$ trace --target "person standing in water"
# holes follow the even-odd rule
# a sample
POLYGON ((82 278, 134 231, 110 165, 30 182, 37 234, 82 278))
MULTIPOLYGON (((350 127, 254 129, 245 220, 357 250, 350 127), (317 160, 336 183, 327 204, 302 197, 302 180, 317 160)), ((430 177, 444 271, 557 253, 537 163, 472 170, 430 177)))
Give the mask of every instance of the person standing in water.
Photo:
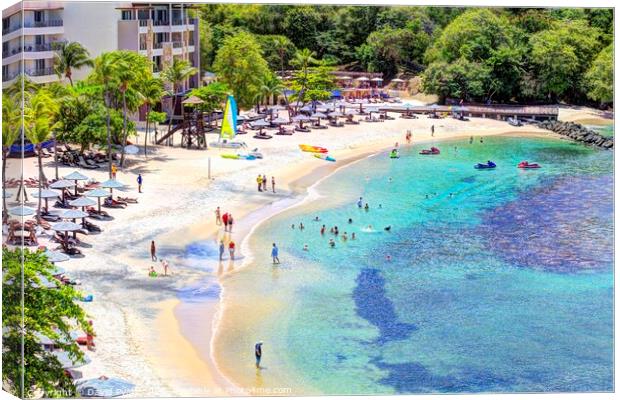
POLYGON ((228 232, 232 232, 232 226, 234 221, 233 218, 232 214, 229 214, 228 221, 228 232))
POLYGON ((219 260, 222 261, 223 259, 223 255, 225 250, 225 246, 223 241, 221 239, 219 246, 219 260))
POLYGON ((474 139, 472 135, 471 137, 470 135, 469 144, 472 144, 474 139))
POLYGON ((260 341, 255 344, 255 348, 256 368, 260 368, 260 364, 262 356, 262 347, 263 343, 264 342, 260 341))
POLYGON ((262 192, 262 179, 263 179, 261 175, 259 174, 256 179, 256 180, 258 187, 258 191, 261 192, 262 192))
POLYGON ((362 197, 360 197, 357 203, 358 208, 362 208, 363 206, 363 201, 362 197))
POLYGON ((265 174, 263 174, 262 179, 263 191, 267 192, 267 178, 265 174))
POLYGON ((230 259, 233 260, 234 260, 235 246, 235 244, 233 240, 232 239, 229 243, 229 249, 230 259))
POLYGON ((322 225, 320 232, 321 235, 324 235, 325 234, 326 226, 324 225, 322 225))
POLYGON ((272 255, 273 264, 279 264, 280 262, 279 258, 278 257, 279 252, 278 248, 274 242, 272 245, 271 257, 272 255))
POLYGON ((157 261, 156 250, 156 248, 154 240, 151 241, 150 252, 152 260, 153 261, 157 261))

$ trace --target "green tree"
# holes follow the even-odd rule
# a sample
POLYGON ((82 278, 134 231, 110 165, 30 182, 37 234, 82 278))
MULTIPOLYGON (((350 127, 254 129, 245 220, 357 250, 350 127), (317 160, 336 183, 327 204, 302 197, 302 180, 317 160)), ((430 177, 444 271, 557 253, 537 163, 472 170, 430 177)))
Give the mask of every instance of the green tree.
MULTIPOLYGON (((19 137, 21 131, 22 125, 21 94, 20 92, 17 96, 10 96, 7 92, 3 92, 2 97, 2 167, 2 182, 3 190, 6 190, 6 160, 10 153, 10 148, 19 137)), ((3 211, 6 212, 6 199, 3 195, 3 211)))
POLYGON ((425 70, 422 89, 428 93, 433 93, 439 96, 440 102, 444 102, 447 97, 466 98, 479 98, 483 97, 490 86, 490 68, 483 64, 470 62, 463 58, 451 63, 434 62, 425 70))
POLYGON ((43 142, 49 140, 51 133, 58 125, 55 119, 58 108, 56 101, 50 95, 47 89, 41 87, 36 93, 26 96, 24 111, 24 133, 29 140, 35 147, 37 153, 39 177, 38 188, 39 195, 37 209, 37 218, 41 217, 41 190, 46 180, 43 168, 41 152, 43 142))
POLYGON ((288 9, 285 16, 284 23, 284 30, 289 38, 293 41, 298 48, 308 48, 315 51, 318 50, 317 34, 324 30, 323 22, 325 20, 316 7, 310 6, 296 6, 288 9))
POLYGON ((65 78, 69 79, 70 85, 73 86, 72 73, 74 69, 79 69, 86 66, 92 67, 94 65, 92 60, 89 57, 89 51, 77 42, 59 42, 55 44, 54 69, 59 78, 65 77, 65 78))
POLYGON ((613 58, 614 49, 612 43, 600 52, 585 75, 586 85, 588 88, 588 97, 601 103, 608 103, 613 102, 614 65, 613 58))
POLYGON ((583 77, 595 54, 600 50, 599 33, 598 29, 590 27, 585 20, 567 20, 553 24, 552 28, 539 32, 531 36, 529 41, 531 48, 531 63, 534 68, 534 75, 539 82, 542 91, 541 95, 545 96, 554 101, 560 97, 577 98, 584 85, 583 77))
POLYGON ((328 100, 331 96, 331 91, 336 87, 335 82, 335 78, 332 73, 334 69, 328 62, 323 60, 319 61, 314 61, 319 64, 313 68, 307 67, 305 73, 300 72, 293 81, 292 89, 297 92, 292 97, 298 101, 296 103, 321 100, 328 100))
POLYGON ((112 178, 112 146, 112 136, 110 122, 110 117, 112 105, 113 88, 116 81, 116 73, 118 66, 116 63, 116 58, 113 52, 104 52, 94 60, 94 69, 90 77, 91 81, 101 86, 102 90, 101 91, 106 110, 106 124, 107 138, 108 160, 108 169, 109 177, 112 178))
POLYGON ((172 107, 169 114, 168 134, 171 130, 172 122, 177 103, 177 94, 182 84, 190 77, 198 72, 196 68, 191 66, 189 61, 175 58, 172 64, 163 70, 162 75, 163 80, 171 85, 172 107))
POLYGON ((207 85, 194 89, 190 92, 190 96, 195 96, 201 99, 204 103, 200 104, 199 107, 202 111, 208 113, 210 122, 211 114, 217 109, 221 109, 227 97, 231 92, 230 88, 225 83, 219 82, 214 82, 207 85))
POLYGON ((150 116, 153 106, 160 102, 164 92, 163 84, 162 80, 151 76, 138 82, 138 90, 143 97, 146 108, 146 126, 144 142, 144 155, 147 156, 147 141, 149 133, 150 116))
POLYGON ((259 90, 258 94, 258 98, 259 102, 263 101, 267 104, 270 104, 273 99, 274 105, 279 95, 282 94, 285 89, 281 79, 273 73, 265 76, 262 81, 259 90))
POLYGON ((71 337, 71 331, 77 328, 92 333, 92 327, 87 323, 85 311, 74 301, 82 295, 69 285, 58 284, 58 288, 47 288, 42 282, 57 282, 52 275, 54 267, 41 251, 32 252, 18 248, 14 250, 2 248, 2 268, 3 272, 2 295, 3 348, 2 357, 3 366, 2 370, 3 386, 18 397, 34 397, 36 389, 43 391, 43 397, 71 397, 76 395, 73 382, 66 374, 57 358, 41 346, 37 334, 48 336, 61 349, 67 352, 73 361, 83 360, 83 354, 79 347, 71 337))
POLYGON ((295 46, 287 37, 279 35, 258 35, 256 38, 262 49, 264 58, 267 62, 271 70, 280 70, 283 75, 285 68, 289 66, 289 61, 293 58, 296 51, 297 50, 295 46))
POLYGON ((239 105, 246 108, 251 107, 256 95, 259 91, 261 83, 264 77, 270 73, 267 63, 262 56, 260 47, 251 34, 241 32, 225 40, 223 46, 218 50, 213 67, 220 80, 228 85, 232 90, 239 105))
POLYGON ((297 106, 299 106, 299 102, 303 101, 304 95, 303 95, 308 85, 308 76, 311 66, 317 64, 318 60, 315 58, 316 54, 312 51, 306 48, 297 52, 294 59, 290 62, 297 70, 294 75, 293 83, 293 87, 298 93, 293 97, 297 99, 297 106))

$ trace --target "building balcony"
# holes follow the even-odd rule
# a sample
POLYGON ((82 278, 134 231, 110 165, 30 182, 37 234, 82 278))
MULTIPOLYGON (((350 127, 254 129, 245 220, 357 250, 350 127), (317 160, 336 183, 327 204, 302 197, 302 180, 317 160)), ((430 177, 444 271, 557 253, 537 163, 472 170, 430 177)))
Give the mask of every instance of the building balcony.
POLYGON ((49 43, 45 44, 28 44, 23 46, 23 48, 14 48, 10 50, 3 53, 2 58, 6 58, 15 55, 19 54, 23 51, 24 52, 42 52, 53 51, 55 43, 49 43))
MULTIPOLYGON (((38 83, 47 83, 52 82, 58 80, 58 76, 55 72, 53 67, 46 67, 48 68, 36 69, 27 69, 24 71, 26 76, 28 76, 33 82, 38 83)), ((12 81, 19 76, 22 72, 21 70, 17 70, 2 76, 2 80, 3 84, 12 81)), ((5 87, 10 85, 6 84, 5 87)))
POLYGON ((33 69, 27 69, 25 74, 31 77, 39 77, 51 75, 56 75, 56 74, 53 67, 45 67, 47 68, 33 69))
POLYGON ((63 20, 59 19, 54 19, 56 20, 38 21, 25 21, 24 24, 24 28, 35 28, 52 27, 56 27, 63 26, 63 20))

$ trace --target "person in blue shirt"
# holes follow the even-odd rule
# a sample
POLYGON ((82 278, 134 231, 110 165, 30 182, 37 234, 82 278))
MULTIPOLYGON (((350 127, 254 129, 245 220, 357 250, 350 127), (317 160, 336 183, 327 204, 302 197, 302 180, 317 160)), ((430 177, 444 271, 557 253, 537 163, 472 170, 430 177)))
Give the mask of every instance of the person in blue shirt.
POLYGON ((220 241, 219 248, 219 260, 222 261, 223 259, 223 255, 225 250, 225 246, 223 241, 220 241))
POLYGON ((273 261, 274 264, 279 264, 280 262, 278 255, 279 251, 278 248, 275 243, 273 243, 272 248, 271 254, 273 261))
POLYGON ((262 346, 263 342, 261 341, 260 341, 255 344, 255 350, 256 364, 256 368, 260 368, 260 363, 262 355, 262 346))
POLYGON ((143 179, 140 173, 137 178, 138 187, 139 193, 143 193, 141 192, 142 182, 143 184, 143 179))

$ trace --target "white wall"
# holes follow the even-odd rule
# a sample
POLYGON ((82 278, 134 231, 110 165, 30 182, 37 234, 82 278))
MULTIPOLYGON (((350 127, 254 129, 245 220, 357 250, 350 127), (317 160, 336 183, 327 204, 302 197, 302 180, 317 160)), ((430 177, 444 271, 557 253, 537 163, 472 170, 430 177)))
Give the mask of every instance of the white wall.
MULTIPOLYGON (((119 2, 72 2, 68 1, 64 3, 63 21, 64 19, 64 38, 69 41, 76 41, 82 44, 89 52, 91 57, 95 58, 103 52, 115 50, 117 49, 118 40, 117 31, 118 33, 117 22, 120 18, 120 11, 115 8, 119 6, 119 2)), ((73 79, 83 79, 89 72, 90 68, 83 68, 73 72, 73 79)))

